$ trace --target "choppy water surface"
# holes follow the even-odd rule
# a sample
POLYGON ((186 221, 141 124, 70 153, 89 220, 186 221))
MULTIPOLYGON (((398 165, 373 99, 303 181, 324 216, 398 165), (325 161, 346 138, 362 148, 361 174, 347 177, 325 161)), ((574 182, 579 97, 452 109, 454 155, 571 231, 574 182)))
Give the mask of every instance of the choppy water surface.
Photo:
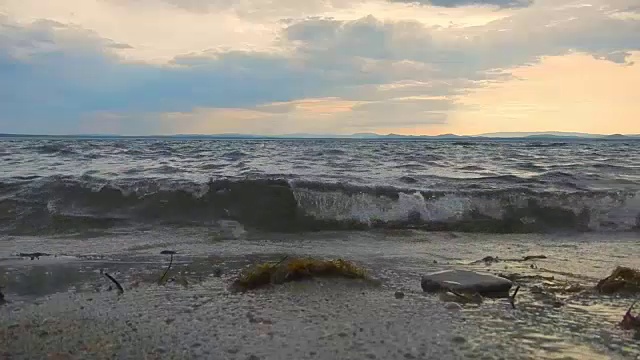
POLYGON ((493 232, 534 232, 562 230, 593 230, 626 231, 637 229, 640 223, 640 142, 611 141, 557 142, 523 141, 479 141, 475 142, 429 141, 286 140, 188 140, 138 139, 98 140, 0 139, 0 218, 3 231, 16 234, 56 233, 160 223, 210 225, 220 220, 233 220, 250 229, 285 231, 360 229, 382 227, 493 232))

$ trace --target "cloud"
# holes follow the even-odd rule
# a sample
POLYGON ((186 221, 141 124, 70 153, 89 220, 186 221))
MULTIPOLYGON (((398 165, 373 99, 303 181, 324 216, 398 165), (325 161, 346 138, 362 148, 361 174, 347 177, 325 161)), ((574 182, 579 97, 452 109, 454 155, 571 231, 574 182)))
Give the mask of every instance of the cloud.
MULTIPOLYGON (((516 11, 504 10, 506 16, 478 25, 468 26, 431 24, 420 19, 403 20, 372 15, 345 19, 323 16, 292 18, 276 23, 265 22, 264 29, 268 36, 258 36, 255 45, 211 46, 171 56, 169 61, 159 62, 128 58, 127 53, 144 50, 144 43, 123 37, 112 38, 77 25, 52 20, 18 21, 0 14, 0 132, 40 132, 115 131, 125 133, 151 133, 255 129, 270 133, 295 129, 326 132, 369 131, 396 126, 404 129, 446 125, 454 113, 464 111, 464 102, 459 100, 479 89, 511 81, 522 81, 520 67, 537 65, 545 57, 585 53, 596 59, 617 65, 633 65, 633 52, 639 50, 640 19, 633 0, 592 0, 593 6, 579 6, 571 1, 538 0, 529 6, 516 11)), ((230 6, 228 13, 234 12, 233 3, 221 1, 194 2, 164 3, 162 12, 196 12, 199 6, 230 6), (194 7, 187 10, 175 6, 194 7)), ((116 6, 151 6, 160 0, 139 0, 134 2, 118 2, 116 6)), ((363 5, 359 2, 332 2, 330 7, 363 5)), ((279 7, 298 6, 285 0, 279 7)))
POLYGON ((451 8, 451 7, 472 6, 496 6, 502 8, 517 8, 530 6, 534 0, 390 0, 393 1, 411 3, 416 3, 420 4, 451 8))

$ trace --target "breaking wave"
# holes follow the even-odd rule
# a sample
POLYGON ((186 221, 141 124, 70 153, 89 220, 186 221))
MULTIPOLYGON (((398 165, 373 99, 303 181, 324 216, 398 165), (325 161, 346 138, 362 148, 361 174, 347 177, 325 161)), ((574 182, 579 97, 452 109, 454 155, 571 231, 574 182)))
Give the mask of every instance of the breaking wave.
POLYGON ((89 176, 75 177, 54 176, 36 179, 24 179, 11 183, 0 183, 0 231, 13 234, 51 234, 72 232, 89 229, 142 224, 209 225, 222 220, 235 220, 249 229, 278 232, 388 228, 507 233, 514 232, 589 231, 637 231, 640 227, 640 194, 633 192, 602 192, 586 191, 564 192, 536 192, 524 189, 449 191, 429 191, 378 186, 372 187, 335 183, 270 179, 233 180, 227 179, 198 183, 188 181, 140 179, 118 180, 103 180, 89 176))

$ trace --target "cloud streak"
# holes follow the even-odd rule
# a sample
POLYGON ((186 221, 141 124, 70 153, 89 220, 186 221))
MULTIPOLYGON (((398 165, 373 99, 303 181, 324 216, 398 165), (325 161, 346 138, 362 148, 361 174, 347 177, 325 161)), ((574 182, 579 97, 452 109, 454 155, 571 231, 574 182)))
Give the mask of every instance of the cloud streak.
POLYGON ((396 2, 415 3, 425 5, 429 5, 449 8, 453 7, 472 6, 496 6, 502 8, 518 8, 531 6, 534 0, 391 0, 396 2))

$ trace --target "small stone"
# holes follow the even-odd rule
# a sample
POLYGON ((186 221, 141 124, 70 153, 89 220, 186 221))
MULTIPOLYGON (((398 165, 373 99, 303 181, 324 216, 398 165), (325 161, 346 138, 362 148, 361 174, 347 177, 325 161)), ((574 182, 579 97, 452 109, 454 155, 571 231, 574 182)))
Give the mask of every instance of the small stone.
POLYGON ((396 291, 395 294, 395 298, 398 299, 402 299, 406 296, 405 295, 404 293, 400 291, 396 291))
POLYGON ((404 356, 407 359, 414 359, 416 358, 415 355, 414 355, 410 353, 405 353, 404 356))
POLYGON ((376 355, 371 353, 369 353, 365 355, 368 359, 376 359, 376 355))
POLYGON ((460 344, 464 343, 468 340, 462 336, 457 335, 459 336, 455 336, 452 338, 452 342, 460 344))
POLYGON ((445 307, 445 309, 452 311, 458 311, 462 310, 462 306, 460 304, 453 302, 449 302, 444 305, 445 307))
POLYGON ((239 350, 238 348, 230 348, 226 350, 228 352, 226 353, 232 354, 236 354, 240 351, 239 350))
POLYGON ((510 280, 490 274, 466 270, 445 270, 428 274, 422 277, 421 286, 424 292, 438 292, 444 289, 449 289, 467 293, 478 293, 483 296, 489 295, 508 294, 509 291, 513 284, 510 280))
POLYGON ((170 324, 174 322, 176 320, 173 318, 169 318, 165 320, 166 325, 167 324, 170 324))
POLYGON ((215 268, 213 272, 214 277, 221 277, 222 275, 222 269, 220 268, 215 268))
POLYGON ((337 334, 339 335, 337 336, 344 338, 348 336, 349 335, 345 332, 341 332, 337 334))
POLYGON ((253 354, 252 354, 248 356, 247 360, 259 360, 261 359, 257 356, 253 354))
POLYGON ((42 331, 40 332, 39 332, 38 336, 42 338, 46 337, 50 334, 46 331, 42 331))

